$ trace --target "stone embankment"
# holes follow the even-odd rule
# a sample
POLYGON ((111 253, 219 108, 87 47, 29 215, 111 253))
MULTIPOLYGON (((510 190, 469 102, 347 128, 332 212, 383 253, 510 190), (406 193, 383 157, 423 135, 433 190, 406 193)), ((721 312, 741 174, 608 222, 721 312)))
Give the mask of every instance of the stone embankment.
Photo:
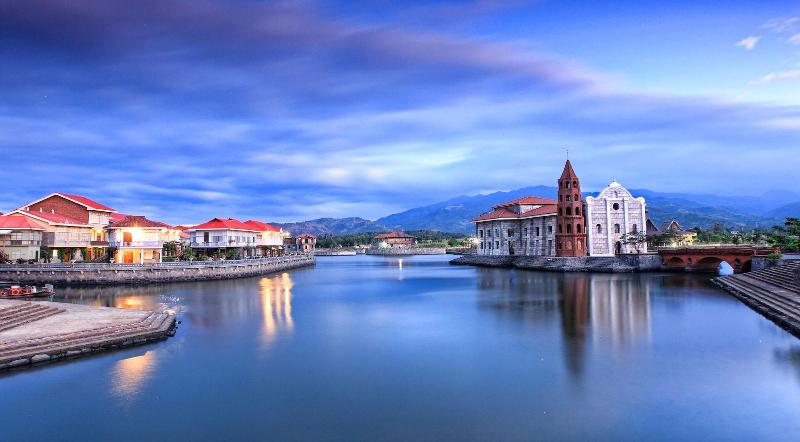
POLYGON ((241 260, 178 262, 137 265, 83 263, 85 264, 58 264, 4 265, 0 266, 0 280, 22 284, 89 285, 108 285, 156 283, 207 280, 230 279, 254 276, 314 265, 315 260, 313 255, 294 255, 288 256, 241 260))
POLYGON ((660 270, 661 261, 659 255, 627 255, 611 257, 567 257, 499 256, 465 255, 450 261, 451 264, 460 265, 470 265, 494 267, 511 267, 523 269, 565 272, 603 272, 607 273, 653 271, 660 270))
POLYGON ((713 282, 733 295, 754 310, 796 336, 800 338, 800 261, 788 261, 783 264, 765 269, 741 274, 725 276, 715 278, 713 282))
POLYGON ((348 249, 344 249, 340 250, 336 249, 317 249, 313 252, 315 256, 353 256, 357 255, 356 250, 348 249))
POLYGON ((0 367, 0 371, 84 356, 95 353, 162 340, 175 334, 176 327, 175 314, 69 304, 8 300, 0 300, 0 367))
POLYGON ((366 250, 366 254, 370 255, 389 256, 399 256, 422 255, 442 255, 446 254, 445 248, 433 248, 411 247, 395 247, 393 248, 371 248, 366 250))

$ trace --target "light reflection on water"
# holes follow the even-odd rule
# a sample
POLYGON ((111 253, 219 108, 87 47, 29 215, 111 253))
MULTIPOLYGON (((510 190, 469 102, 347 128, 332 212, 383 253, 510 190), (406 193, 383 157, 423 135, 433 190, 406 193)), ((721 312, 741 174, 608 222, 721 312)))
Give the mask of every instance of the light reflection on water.
POLYGON ((79 421, 89 415, 95 440, 148 439, 175 434, 180 439, 343 440, 642 440, 733 440, 780 439, 800 432, 800 362, 797 341, 708 282, 709 275, 671 274, 570 274, 449 266, 445 256, 390 258, 356 256, 319 259, 316 268, 247 279, 147 286, 57 290, 62 301, 136 309, 175 310, 183 322, 176 336, 164 342, 0 378, 0 415, 31 409, 44 402, 60 412, 48 414, 48 426, 37 426, 38 415, 17 413, 5 433, 21 435, 13 439, 81 439, 79 421))

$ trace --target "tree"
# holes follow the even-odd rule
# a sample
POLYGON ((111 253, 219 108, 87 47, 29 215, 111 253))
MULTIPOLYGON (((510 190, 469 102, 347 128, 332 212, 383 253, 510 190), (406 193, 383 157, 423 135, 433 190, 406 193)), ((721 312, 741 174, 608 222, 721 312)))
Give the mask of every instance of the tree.
POLYGON ((0 263, 6 263, 10 262, 10 258, 9 257, 4 251, 0 250, 0 263))
POLYGON ((645 233, 641 231, 631 232, 624 235, 620 238, 622 244, 628 246, 632 246, 637 254, 641 253, 641 249, 643 245, 647 243, 647 237, 645 233))
POLYGON ((800 218, 792 217, 787 217, 783 226, 777 226, 773 227, 773 233, 769 234, 770 243, 775 246, 780 247, 783 251, 795 252, 800 251, 800 218))
POLYGON ((188 246, 182 249, 181 254, 181 258, 182 260, 191 261, 195 259, 195 253, 194 249, 188 246))
POLYGON ((163 244, 162 251, 163 256, 167 256, 171 257, 177 255, 180 242, 178 241, 168 241, 163 244))

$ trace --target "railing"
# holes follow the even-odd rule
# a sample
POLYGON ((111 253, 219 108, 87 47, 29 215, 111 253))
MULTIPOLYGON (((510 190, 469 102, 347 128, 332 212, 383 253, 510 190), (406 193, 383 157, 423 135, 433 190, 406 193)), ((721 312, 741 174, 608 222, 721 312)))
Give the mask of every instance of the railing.
POLYGON ((41 246, 41 241, 39 240, 0 240, 0 246, 41 246))
POLYGON ((306 261, 312 258, 313 254, 292 254, 278 257, 252 258, 248 259, 234 260, 202 261, 184 261, 153 263, 149 264, 93 263, 57 263, 35 264, 4 264, 0 265, 0 270, 77 270, 128 269, 160 269, 179 268, 202 267, 229 267, 247 265, 274 264, 306 261))
POLYGON ((109 242, 108 241, 100 240, 91 240, 90 243, 91 246, 101 247, 102 246, 109 246, 109 242))
POLYGON ((113 241, 109 243, 111 247, 126 248, 126 247, 135 248, 163 248, 163 242, 161 241, 113 241))
POLYGON ((90 240, 46 240, 42 243, 49 247, 63 247, 84 248, 90 246, 90 240))

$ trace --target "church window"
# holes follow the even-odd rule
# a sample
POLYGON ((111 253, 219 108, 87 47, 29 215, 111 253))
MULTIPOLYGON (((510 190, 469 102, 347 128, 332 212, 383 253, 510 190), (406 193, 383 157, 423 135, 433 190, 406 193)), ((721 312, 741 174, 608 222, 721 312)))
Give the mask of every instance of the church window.
POLYGON ((614 210, 619 210, 619 206, 620 207, 618 203, 614 203, 612 207, 613 207, 614 210))
POLYGON ((570 187, 570 182, 568 181, 565 182, 565 186, 568 190, 570 187))
POLYGON ((580 196, 577 194, 575 194, 574 197, 574 201, 580 201, 580 196))
POLYGON ((540 228, 538 227, 535 228, 535 233, 537 237, 540 236, 540 228))
POLYGON ((577 224, 576 227, 576 233, 581 233, 582 231, 582 229, 581 224, 577 224))
POLYGON ((614 227, 614 233, 620 233, 620 226, 619 224, 615 224, 614 227))
POLYGON ((514 235, 514 230, 512 229, 508 229, 507 234, 508 232, 508 237, 513 237, 514 235))
POLYGON ((575 214, 576 216, 580 216, 581 212, 580 214, 581 209, 578 207, 576 207, 575 210, 575 214))
POLYGON ((573 181, 573 187, 577 188, 578 186, 578 185, 577 181, 573 181))
POLYGON ((571 224, 567 224, 566 227, 566 232, 568 233, 572 233, 572 226, 571 224))
POLYGON ((566 210, 566 215, 571 216, 572 214, 572 209, 569 207, 567 207, 566 210))
POLYGON ((561 250, 562 248, 562 243, 559 241, 557 245, 558 245, 558 249, 561 250))
POLYGON ((602 233, 602 228, 601 224, 597 224, 596 227, 597 234, 598 233, 602 233))
POLYGON ((483 229, 480 229, 479 232, 479 237, 482 238, 484 237, 484 234, 483 229))
POLYGON ((558 233, 563 233, 563 227, 560 223, 558 226, 558 233))
POLYGON ((548 233, 551 234, 553 233, 553 226, 551 225, 549 226, 548 227, 548 233))
POLYGON ((499 229, 495 229, 495 236, 499 237, 500 236, 499 231, 499 229))
POLYGON ((495 247, 498 248, 500 248, 500 242, 498 241, 495 242, 495 247))
POLYGON ((566 197, 566 201, 571 201, 571 195, 567 195, 566 197))
POLYGON ((633 224, 632 227, 632 231, 633 233, 637 233, 638 232, 638 228, 637 224, 633 224))

